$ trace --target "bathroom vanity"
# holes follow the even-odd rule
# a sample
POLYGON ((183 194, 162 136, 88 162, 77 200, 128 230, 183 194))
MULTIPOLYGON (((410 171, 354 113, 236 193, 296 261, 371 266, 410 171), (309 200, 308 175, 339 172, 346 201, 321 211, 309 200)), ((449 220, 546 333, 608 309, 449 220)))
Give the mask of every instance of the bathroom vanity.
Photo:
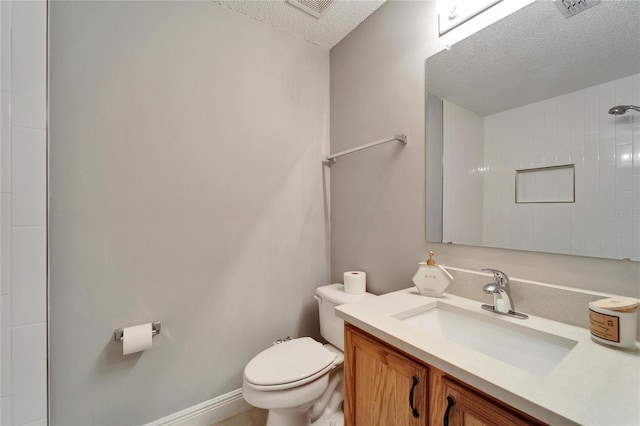
POLYGON ((407 425, 411 426, 446 425, 463 425, 467 426, 498 425, 512 426, 541 425, 545 424, 503 403, 432 366, 414 358, 390 346, 352 325, 345 324, 345 403, 344 408, 346 425, 407 425))
POLYGON ((498 315, 481 309, 479 302, 448 294, 438 299, 420 296, 415 289, 406 289, 354 304, 336 307, 336 314, 345 320, 345 425, 490 425, 640 424, 640 351, 624 351, 592 343, 588 330, 534 316, 524 320, 498 315))

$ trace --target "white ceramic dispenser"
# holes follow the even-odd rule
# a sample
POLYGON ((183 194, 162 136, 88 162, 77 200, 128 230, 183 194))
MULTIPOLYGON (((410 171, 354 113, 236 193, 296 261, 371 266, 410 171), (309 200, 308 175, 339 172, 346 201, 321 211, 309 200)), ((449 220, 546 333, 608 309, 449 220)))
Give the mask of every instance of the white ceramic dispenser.
POLYGON ((429 255, 429 259, 425 262, 420 262, 418 270, 412 279, 414 283, 421 295, 432 297, 441 297, 443 292, 453 280, 453 278, 449 272, 442 266, 436 263, 433 258, 434 252, 430 250, 429 255))

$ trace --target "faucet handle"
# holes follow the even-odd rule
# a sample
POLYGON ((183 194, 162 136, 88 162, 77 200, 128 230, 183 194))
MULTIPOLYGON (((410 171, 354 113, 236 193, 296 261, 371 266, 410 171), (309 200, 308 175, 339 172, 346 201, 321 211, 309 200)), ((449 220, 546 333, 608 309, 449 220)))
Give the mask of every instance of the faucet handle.
POLYGON ((507 274, 501 271, 494 269, 486 268, 481 270, 484 272, 488 272, 493 274, 494 282, 495 285, 500 286, 504 286, 508 285, 509 281, 507 274))

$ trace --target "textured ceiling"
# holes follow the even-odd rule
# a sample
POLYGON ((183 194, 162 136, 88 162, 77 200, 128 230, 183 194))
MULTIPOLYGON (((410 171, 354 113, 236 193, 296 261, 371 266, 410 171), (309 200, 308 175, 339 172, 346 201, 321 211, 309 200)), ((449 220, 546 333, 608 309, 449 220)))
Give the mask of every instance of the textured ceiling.
POLYGON ((561 95, 640 72, 640 1, 602 1, 591 8, 568 19, 564 18, 551 1, 537 1, 451 47, 450 51, 443 51, 427 59, 425 78, 428 92, 471 110, 483 116, 561 95))
POLYGON ((263 22, 267 23, 276 28, 320 46, 330 49, 355 28, 387 0, 335 0, 322 14, 318 19, 289 4, 284 0, 259 0, 255 1, 237 0, 219 0, 219 4, 263 22))

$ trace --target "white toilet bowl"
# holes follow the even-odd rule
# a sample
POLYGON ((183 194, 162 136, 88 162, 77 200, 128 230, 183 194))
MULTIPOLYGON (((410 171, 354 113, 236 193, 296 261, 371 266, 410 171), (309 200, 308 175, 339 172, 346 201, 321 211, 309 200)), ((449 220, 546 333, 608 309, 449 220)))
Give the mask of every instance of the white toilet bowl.
POLYGON ((343 376, 344 322, 334 314, 334 307, 346 303, 355 302, 364 297, 376 296, 371 294, 353 295, 345 293, 343 284, 334 284, 317 288, 316 292, 319 308, 321 334, 330 344, 322 344, 309 337, 304 337, 277 344, 261 352, 250 361, 245 368, 243 380, 243 395, 246 401, 253 406, 269 410, 267 426, 343 426, 343 414, 340 408, 343 400, 343 376))
MULTIPOLYGON (((246 366, 243 381, 243 395, 246 401, 253 406, 269 410, 267 426, 309 426, 312 420, 312 406, 329 391, 333 393, 337 385, 336 380, 331 380, 334 389, 329 388, 330 378, 339 375, 341 385, 341 373, 343 358, 341 351, 329 345, 323 345, 308 337, 303 337, 275 345, 254 357, 246 366)), ((313 416, 318 417, 323 410, 313 416)))

